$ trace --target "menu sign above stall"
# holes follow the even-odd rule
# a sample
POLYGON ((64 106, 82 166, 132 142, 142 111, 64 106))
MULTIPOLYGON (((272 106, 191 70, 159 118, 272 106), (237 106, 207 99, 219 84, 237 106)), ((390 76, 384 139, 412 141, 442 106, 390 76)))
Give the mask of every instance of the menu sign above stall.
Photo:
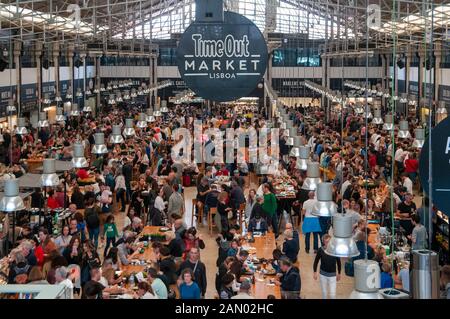
POLYGON ((429 154, 429 144, 428 137, 426 140, 421 151, 419 163, 419 173, 422 186, 426 194, 432 194, 432 201, 434 205, 448 216, 450 216, 450 202, 449 198, 450 194, 450 117, 448 117, 440 122, 436 127, 432 129, 431 141, 432 160, 431 164, 432 170, 432 186, 430 191, 429 174, 430 176, 429 165, 430 161, 429 154))
POLYGON ((221 102, 235 100, 248 95, 255 89, 266 71, 268 56, 267 46, 263 35, 255 24, 245 17, 234 12, 224 12, 224 19, 220 22, 194 22, 187 29, 180 40, 177 52, 178 69, 187 86, 198 95, 210 100, 221 102))

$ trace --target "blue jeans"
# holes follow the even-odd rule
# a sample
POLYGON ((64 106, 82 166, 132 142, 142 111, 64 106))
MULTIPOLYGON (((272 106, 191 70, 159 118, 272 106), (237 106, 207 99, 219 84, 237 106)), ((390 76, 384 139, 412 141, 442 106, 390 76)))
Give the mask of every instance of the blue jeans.
POLYGON ((94 244, 96 251, 98 247, 98 242, 100 230, 100 228, 96 228, 94 229, 88 229, 89 237, 89 238, 94 244))
POLYGON ((313 234, 313 248, 316 252, 318 249, 318 245, 319 235, 322 233, 316 232, 312 232, 314 233, 307 232, 309 233, 305 233, 305 249, 308 253, 310 249, 310 234, 313 234))
POLYGON ((331 225, 331 217, 319 217, 319 221, 322 232, 321 230, 321 240, 322 242, 322 237, 326 234, 327 234, 331 225))

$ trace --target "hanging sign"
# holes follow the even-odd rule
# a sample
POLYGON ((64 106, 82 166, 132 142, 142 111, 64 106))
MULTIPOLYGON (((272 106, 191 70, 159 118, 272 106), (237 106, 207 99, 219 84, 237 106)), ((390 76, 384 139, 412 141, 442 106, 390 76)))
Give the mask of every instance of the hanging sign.
POLYGON ((209 22, 197 20, 188 27, 180 39, 177 54, 178 69, 187 86, 198 95, 206 99, 219 102, 232 101, 248 95, 255 89, 263 77, 267 67, 268 53, 266 42, 262 33, 255 24, 245 17, 233 12, 224 12, 222 21, 209 22))
POLYGON ((419 173, 422 186, 426 194, 432 193, 432 202, 436 207, 448 216, 450 216, 450 131, 450 117, 448 117, 440 122, 431 132, 431 137, 432 141, 431 145, 432 157, 432 192, 430 192, 429 181, 429 144, 428 137, 426 140, 421 151, 419 165, 419 173))

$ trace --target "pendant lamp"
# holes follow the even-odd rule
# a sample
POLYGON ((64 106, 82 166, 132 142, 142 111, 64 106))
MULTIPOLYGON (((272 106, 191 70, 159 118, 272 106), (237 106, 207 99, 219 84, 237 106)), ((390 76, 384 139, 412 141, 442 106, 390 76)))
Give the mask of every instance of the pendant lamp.
POLYGON ((296 168, 301 170, 306 171, 308 166, 308 164, 307 166, 309 160, 310 154, 311 151, 309 146, 303 146, 299 147, 299 158, 297 159, 296 168))
POLYGON ((61 123, 59 124, 64 124, 66 119, 63 113, 63 108, 56 108, 56 116, 55 118, 56 122, 61 123))
POLYGON ((40 128, 49 127, 49 123, 47 119, 47 113, 45 112, 39 112, 39 116, 38 127, 40 128))
POLYGON ((357 248, 355 240, 353 238, 353 224, 351 215, 338 213, 332 217, 333 235, 328 244, 324 252, 332 256, 344 258, 345 257, 354 257, 359 255, 360 253, 357 248))
POLYGON ((123 135, 127 138, 134 136, 136 135, 135 130, 133 126, 133 119, 125 119, 125 127, 123 131, 123 135))
POLYGON ((142 129, 146 128, 147 126, 147 121, 146 114, 144 113, 139 113, 139 118, 137 123, 136 126, 142 129))
POLYGON ((4 195, 0 202, 0 211, 5 212, 13 212, 23 210, 25 209, 25 206, 23 200, 19 195, 19 185, 17 179, 9 179, 4 181, 4 195))
POLYGON ((18 135, 24 135, 28 134, 28 131, 26 127, 26 122, 25 118, 18 118, 17 121, 17 125, 15 133, 18 135))
POLYGON ((360 259, 353 262, 354 272, 354 289, 350 295, 348 299, 383 299, 382 295, 379 293, 380 283, 380 268, 377 262, 373 260, 360 259))
POLYGON ((414 132, 415 136, 415 137, 414 141, 412 145, 414 148, 421 149, 423 146, 425 142, 425 129, 421 128, 416 128, 414 132))
POLYGON ((313 208, 312 215, 324 217, 331 217, 337 213, 337 205, 333 202, 332 197, 332 183, 322 182, 317 185, 317 199, 313 208))
POLYGON ((386 115, 385 116, 385 120, 383 126, 383 130, 387 131, 391 131, 394 130, 393 117, 393 115, 392 114, 388 114, 386 115))
POLYGON ((60 182, 59 179, 58 175, 56 173, 56 160, 54 159, 44 159, 43 162, 43 173, 41 176, 41 185, 45 187, 46 186, 51 187, 58 186, 60 182))
POLYGON ((98 133, 94 134, 94 139, 95 143, 93 147, 92 148, 92 154, 96 154, 99 155, 108 153, 107 147, 106 147, 104 139, 104 133, 98 133))
POLYGON ((401 120, 399 123, 399 127, 398 138, 404 139, 412 137, 409 131, 409 126, 408 121, 404 120, 401 120))
POLYGON ((320 170, 319 163, 317 162, 311 162, 311 161, 307 163, 307 177, 304 181, 302 187, 303 190, 315 191, 317 187, 317 186, 320 182, 320 170))
POLYGON ((73 146, 73 153, 72 164, 74 168, 81 168, 88 167, 88 163, 84 155, 84 148, 83 144, 79 143, 75 143, 73 146))
POLYGON ((372 123, 376 125, 380 125, 383 124, 383 120, 381 116, 381 110, 379 109, 375 109, 374 112, 374 118, 372 119, 372 123))

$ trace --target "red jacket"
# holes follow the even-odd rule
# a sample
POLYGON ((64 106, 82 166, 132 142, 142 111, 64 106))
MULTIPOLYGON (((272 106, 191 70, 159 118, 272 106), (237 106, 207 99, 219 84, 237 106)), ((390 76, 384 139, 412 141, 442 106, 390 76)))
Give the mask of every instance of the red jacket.
POLYGON ((41 245, 39 245, 34 249, 34 253, 36 257, 37 261, 37 265, 41 267, 41 269, 44 263, 44 253, 43 249, 41 245))
POLYGON ((419 164, 417 159, 407 159, 405 162, 405 172, 408 173, 414 173, 418 171, 418 168, 419 164))

